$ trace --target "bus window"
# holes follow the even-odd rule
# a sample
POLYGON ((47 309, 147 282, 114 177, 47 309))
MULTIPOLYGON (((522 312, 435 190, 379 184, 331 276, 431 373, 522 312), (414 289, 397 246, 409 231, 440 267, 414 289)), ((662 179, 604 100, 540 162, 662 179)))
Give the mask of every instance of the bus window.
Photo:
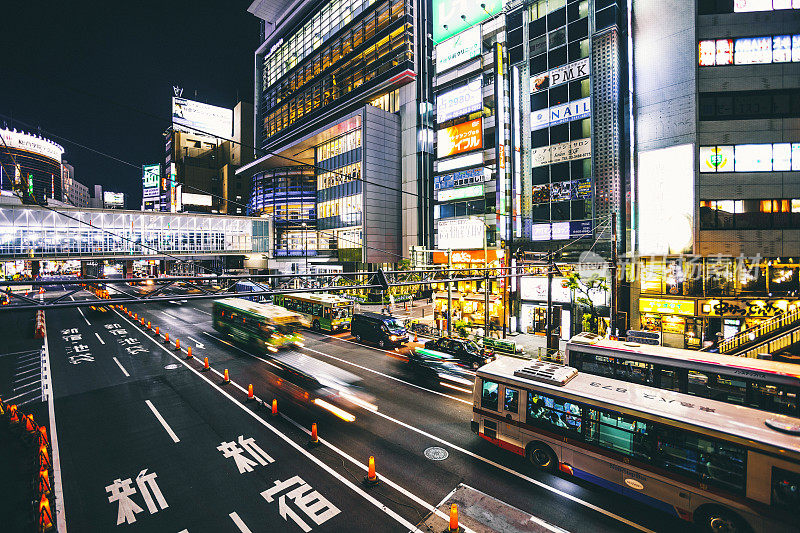
POLYGON ((586 440, 605 448, 645 461, 651 461, 652 449, 649 433, 652 429, 651 424, 622 415, 597 409, 590 409, 586 440))
POLYGON ((526 419, 527 424, 538 426, 561 433, 571 433, 575 436, 580 436, 582 427, 582 410, 579 405, 529 391, 528 396, 526 419))
POLYGON ((490 381, 484 380, 482 386, 481 407, 497 411, 498 409, 498 384, 490 381))
POLYGON ((649 363, 622 359, 618 359, 616 369, 616 379, 638 384, 647 385, 653 385, 654 381, 654 377, 653 373, 654 365, 649 363))
POLYGON ((745 381, 717 374, 709 374, 692 370, 689 370, 687 392, 693 395, 725 402, 730 403, 743 405, 746 401, 747 389, 747 382, 745 381))
POLYGON ((322 317, 326 319, 330 319, 331 317, 331 309, 326 307, 326 308, 323 309, 322 317))
POLYGON ((680 376, 679 371, 675 369, 671 369, 664 367, 659 367, 657 370, 658 378, 660 382, 659 388, 678 392, 682 391, 680 376))
POLYGON ((772 495, 771 502, 773 506, 788 511, 795 511, 800 503, 800 474, 773 467, 772 470, 772 495))
POLYGON ((780 385, 773 385, 752 381, 749 383, 750 389, 750 400, 748 404, 753 407, 764 410, 788 415, 796 417, 800 415, 798 408, 798 390, 792 387, 780 385))
POLYGON ((518 413, 519 396, 519 392, 518 390, 506 387, 504 395, 504 410, 509 412, 518 413))
POLYGON ((312 314, 316 316, 321 316, 322 314, 322 305, 320 304, 314 304, 312 308, 313 312, 312 314))
POLYGON ((736 445, 722 442, 674 428, 660 427, 658 433, 657 446, 659 459, 664 467, 675 472, 696 478, 704 482, 740 492, 744 489, 746 450, 736 445))
POLYGON ((608 357, 586 353, 582 353, 579 355, 581 362, 581 366, 580 371, 595 375, 609 377, 613 378, 615 373, 615 359, 608 357))

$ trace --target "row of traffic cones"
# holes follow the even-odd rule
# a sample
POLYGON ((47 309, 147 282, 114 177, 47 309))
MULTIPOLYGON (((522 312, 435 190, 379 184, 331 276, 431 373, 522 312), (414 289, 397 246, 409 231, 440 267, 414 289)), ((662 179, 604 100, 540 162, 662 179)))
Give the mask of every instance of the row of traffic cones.
POLYGON ((40 309, 36 313, 36 325, 34 338, 40 339, 45 337, 45 318, 44 311, 40 309))
POLYGON ((37 473, 34 480, 35 494, 34 504, 37 527, 40 533, 55 529, 52 512, 50 506, 50 500, 53 496, 51 475, 52 469, 50 442, 47 433, 46 427, 37 425, 32 414, 25 414, 14 404, 6 405, 0 398, 0 420, 32 450, 38 450, 34 464, 37 473))

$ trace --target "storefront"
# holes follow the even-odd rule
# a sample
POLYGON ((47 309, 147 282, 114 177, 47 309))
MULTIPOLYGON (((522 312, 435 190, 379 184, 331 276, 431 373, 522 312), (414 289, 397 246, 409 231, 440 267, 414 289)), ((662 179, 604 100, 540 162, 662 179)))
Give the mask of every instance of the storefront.
POLYGON ((696 300, 674 299, 640 298, 639 303, 639 308, 641 323, 641 329, 661 333, 663 345, 680 348, 699 348, 701 341, 700 327, 703 322, 695 317, 696 300))
MULTIPOLYGON (((547 276, 523 276, 519 279, 520 301, 520 310, 519 323, 521 332, 533 334, 545 335, 547 322, 547 276)), ((551 292, 551 298, 554 314, 552 322, 553 326, 560 328, 560 338, 567 341, 574 332, 579 331, 580 325, 576 323, 582 319, 582 315, 589 312, 588 307, 582 306, 573 312, 576 307, 576 301, 584 295, 578 291, 571 290, 568 286, 566 278, 554 277, 551 292)), ((591 292, 591 300, 600 316, 608 316, 608 296, 607 291, 598 290, 591 292)))

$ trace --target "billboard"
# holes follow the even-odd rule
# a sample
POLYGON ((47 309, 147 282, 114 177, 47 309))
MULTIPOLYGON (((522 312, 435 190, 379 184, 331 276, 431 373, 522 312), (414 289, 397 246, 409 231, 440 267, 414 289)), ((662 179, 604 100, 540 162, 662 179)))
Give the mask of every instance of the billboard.
POLYGON ((439 43, 501 12, 503 5, 502 0, 487 0, 480 2, 473 0, 433 0, 433 31, 432 35, 434 43, 439 43))
POLYGON ((142 170, 142 177, 143 197, 144 199, 157 198, 159 197, 159 189, 161 170, 161 164, 151 164, 149 165, 143 165, 142 170))
POLYGON ((482 183, 488 179, 490 173, 488 169, 484 168, 463 170, 448 174, 434 177, 434 190, 446 189, 461 186, 471 185, 475 183, 482 183))
POLYGON ((480 55, 482 51, 481 36, 481 27, 477 25, 459 34, 448 39, 435 46, 436 54, 436 73, 439 74, 470 59, 480 55))
POLYGON ((551 70, 531 78, 531 94, 548 88, 557 86, 567 82, 572 81, 589 76, 589 59, 588 57, 551 70))
POLYGON ((531 225, 531 240, 537 241, 554 240, 565 240, 591 236, 593 232, 593 222, 590 218, 589 220, 578 220, 537 224, 531 225))
POLYGON ((639 214, 637 243, 640 253, 659 255, 688 253, 692 251, 693 241, 694 187, 694 144, 684 144, 665 148, 639 152, 638 157, 638 183, 639 214))
POLYGON ((590 97, 586 97, 578 100, 534 111, 531 114, 531 129, 532 131, 578 119, 587 118, 590 114, 590 97))
POLYGON ((103 191, 103 200, 105 205, 110 206, 124 206, 124 193, 113 192, 107 191, 103 191))
POLYGON ((475 249, 483 247, 485 226, 483 221, 478 219, 456 219, 452 220, 437 220, 436 225, 438 234, 437 249, 443 250, 448 249, 475 249))
POLYGON ((436 104, 437 124, 475 111, 481 110, 483 106, 482 89, 481 79, 477 78, 466 85, 441 94, 436 97, 436 104))
POLYGON ((530 149, 532 168, 558 163, 591 157, 591 138, 587 138, 541 147, 530 149))
POLYGON ((482 119, 477 119, 441 129, 437 131, 437 158, 446 157, 482 148, 483 144, 482 134, 483 130, 482 125, 482 119))
POLYGON ((0 130, 0 137, 3 137, 0 141, 0 148, 8 148, 26 151, 35 153, 57 161, 60 163, 64 148, 53 142, 34 135, 28 134, 21 132, 6 130, 0 130))
POLYGON ((469 186, 436 191, 436 200, 441 202, 446 201, 459 200, 481 196, 484 194, 484 186, 480 184, 469 186))
POLYGON ((172 121, 174 126, 182 127, 192 133, 211 135, 228 139, 232 137, 233 131, 233 110, 190 100, 184 98, 172 97, 172 121))
POLYGON ((442 161, 436 161, 436 172, 444 172, 461 168, 483 164, 483 155, 481 152, 477 152, 442 161))

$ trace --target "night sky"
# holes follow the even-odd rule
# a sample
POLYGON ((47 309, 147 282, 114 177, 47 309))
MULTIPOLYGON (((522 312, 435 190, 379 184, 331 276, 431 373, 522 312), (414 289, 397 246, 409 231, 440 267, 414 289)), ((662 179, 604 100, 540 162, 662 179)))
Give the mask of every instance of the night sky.
POLYGON ((164 162, 165 147, 162 133, 170 124, 172 85, 184 87, 184 97, 232 109, 238 99, 253 102, 253 54, 258 44, 259 20, 246 11, 251 0, 139 0, 135 2, 102 2, 98 0, 54 1, 29 0, 4 2, 0 44, 0 125, 40 133, 65 147, 64 158, 74 166, 76 178, 89 187, 91 195, 95 184, 126 194, 126 208, 139 209, 141 200, 141 164, 164 162), (71 143, 67 139, 136 165, 137 169, 71 143))

